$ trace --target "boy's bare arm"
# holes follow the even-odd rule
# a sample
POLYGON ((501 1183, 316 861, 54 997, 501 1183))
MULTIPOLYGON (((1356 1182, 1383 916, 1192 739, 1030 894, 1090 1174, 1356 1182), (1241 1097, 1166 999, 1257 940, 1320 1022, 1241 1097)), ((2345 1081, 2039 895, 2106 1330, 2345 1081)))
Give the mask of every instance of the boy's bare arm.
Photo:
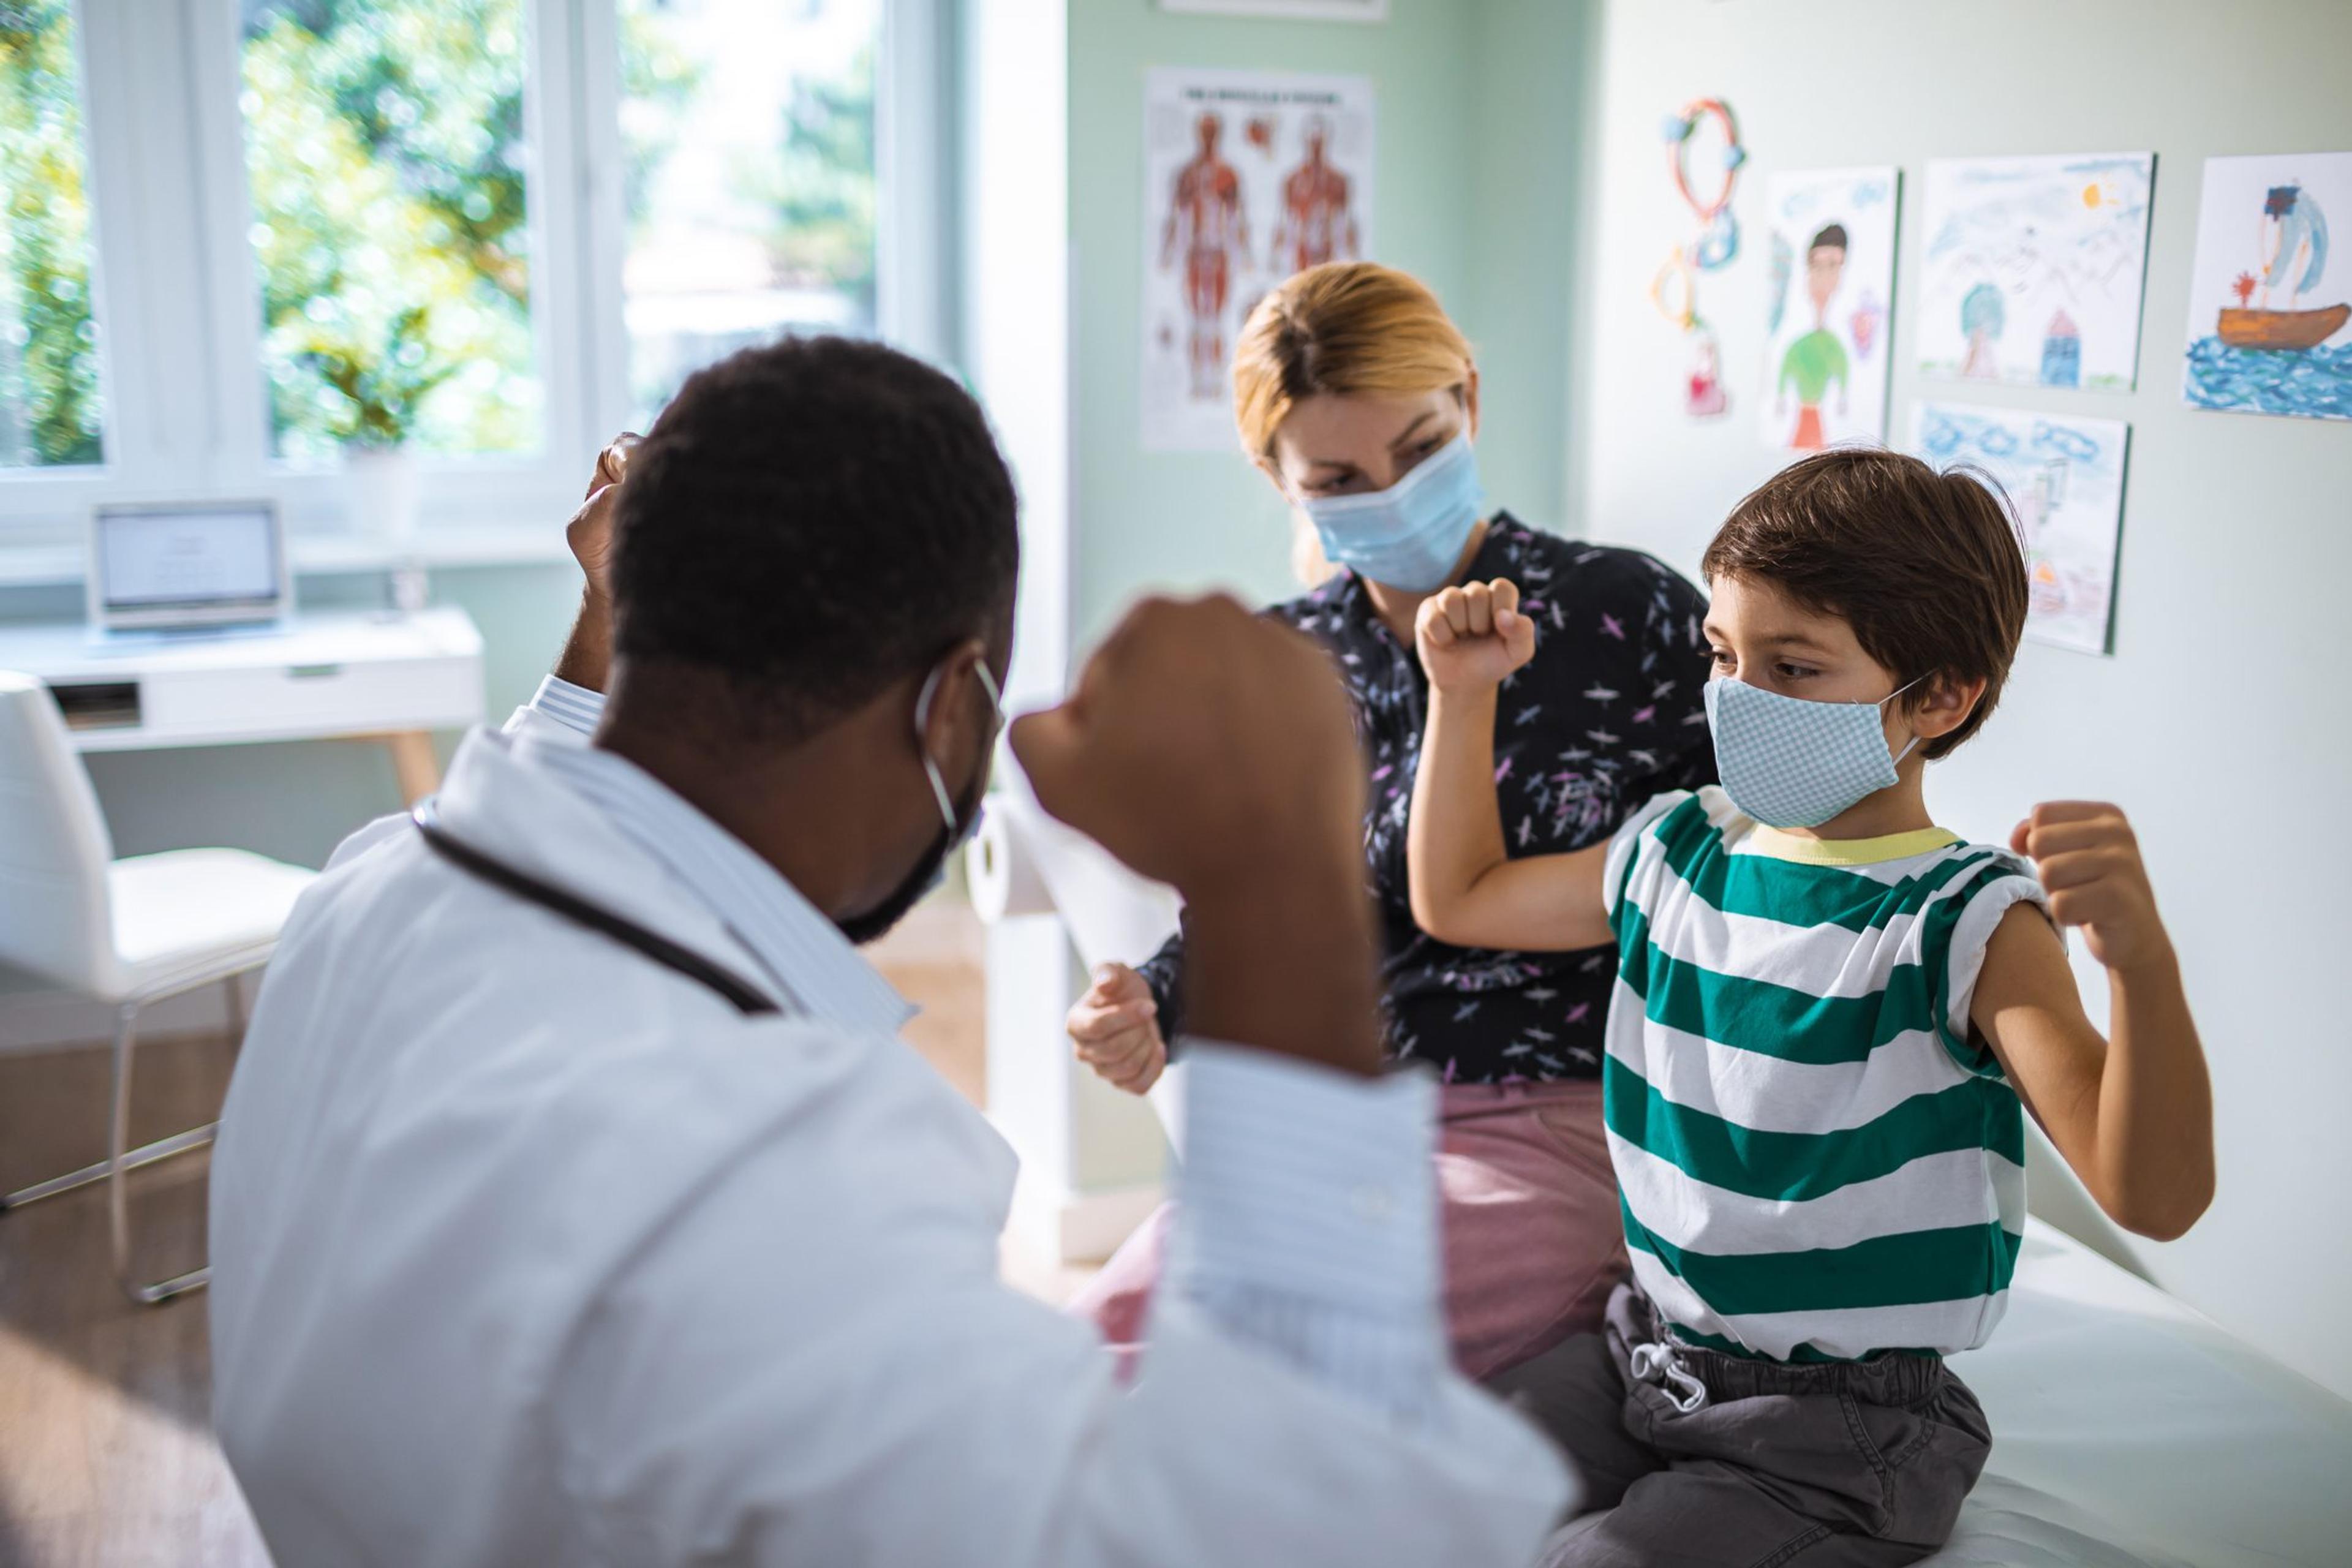
POLYGON ((1612 934, 1601 900, 1605 844, 1570 854, 1510 859, 1505 847, 1494 773, 1493 734, 1499 681, 1532 656, 1535 627, 1517 609, 1517 590, 1506 580, 1446 590, 1424 602, 1416 625, 1417 643, 1431 682, 1430 705, 1411 809, 1408 836, 1409 897, 1415 922, 1430 935, 1459 946, 1531 951, 1575 950, 1606 943, 1612 934))
POLYGON ((1970 1013, 2035 1117, 2104 1210, 2125 1228, 2161 1240, 2182 1235, 2210 1205, 2215 1184, 2210 1082, 2173 950, 2159 917, 2135 838, 2120 810, 2084 802, 2038 805, 2012 837, 2016 849, 2035 858, 2057 920, 2083 930, 2091 951, 2108 970, 2112 999, 2112 1039, 2103 1039, 2084 1012, 2062 942, 2036 910, 2012 908, 1990 940, 1970 1013))

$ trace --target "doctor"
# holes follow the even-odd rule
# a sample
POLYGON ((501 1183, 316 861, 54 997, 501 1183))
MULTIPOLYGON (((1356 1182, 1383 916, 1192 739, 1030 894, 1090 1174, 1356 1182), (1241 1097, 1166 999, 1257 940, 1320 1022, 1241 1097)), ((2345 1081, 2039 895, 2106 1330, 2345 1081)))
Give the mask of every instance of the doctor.
POLYGON ((815 338, 747 352, 693 377, 574 531, 593 583, 563 672, 504 733, 470 733, 436 804, 348 840, 285 930, 226 1108, 213 1178, 215 1411, 225 1448, 278 1562, 305 1563, 1293 1564, 1522 1563, 1566 1500, 1559 1464, 1528 1427, 1450 1372, 1439 1310, 1428 1081, 1380 1074, 1370 924, 1354 836, 1361 787, 1342 696, 1320 654, 1228 601, 1143 605, 1096 652, 1064 705, 1015 722, 1011 740, 1044 805, 1188 900, 1193 1075, 1182 1222, 1142 1373, 1121 1388, 1090 1327, 1003 1287, 995 1268, 1014 1161, 983 1120, 895 1037, 909 1009, 854 952, 918 899, 978 813, 1012 631, 1017 546, 1013 489, 976 405, 943 376, 879 346, 815 338), (598 515, 617 498, 607 618, 598 515))

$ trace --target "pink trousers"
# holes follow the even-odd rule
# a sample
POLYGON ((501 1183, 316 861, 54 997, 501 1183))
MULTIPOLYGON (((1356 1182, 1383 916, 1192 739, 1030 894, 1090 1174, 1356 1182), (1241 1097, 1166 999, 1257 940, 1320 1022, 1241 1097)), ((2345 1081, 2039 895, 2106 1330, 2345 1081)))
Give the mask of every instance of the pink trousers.
MULTIPOLYGON (((1454 1360, 1465 1375, 1480 1379, 1538 1354, 1572 1334, 1599 1329, 1611 1291, 1627 1271, 1617 1190, 1603 1134, 1597 1080, 1513 1086, 1456 1085, 1444 1088, 1436 1168, 1445 1270, 1445 1305, 1454 1360)), ((1173 1206, 1164 1205, 1136 1231, 1070 1305, 1071 1311, 1094 1319, 1109 1345, 1130 1348, 1144 1342, 1150 1296, 1161 1269, 1173 1206)))

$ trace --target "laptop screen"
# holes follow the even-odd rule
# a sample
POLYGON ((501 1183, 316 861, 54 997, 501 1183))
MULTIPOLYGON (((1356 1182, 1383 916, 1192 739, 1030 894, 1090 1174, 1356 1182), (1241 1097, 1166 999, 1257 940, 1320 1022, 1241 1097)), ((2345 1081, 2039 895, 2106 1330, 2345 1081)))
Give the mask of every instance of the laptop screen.
POLYGON ((274 606, 280 594, 278 540, 273 513, 267 505, 101 510, 97 519, 101 602, 108 610, 274 606))

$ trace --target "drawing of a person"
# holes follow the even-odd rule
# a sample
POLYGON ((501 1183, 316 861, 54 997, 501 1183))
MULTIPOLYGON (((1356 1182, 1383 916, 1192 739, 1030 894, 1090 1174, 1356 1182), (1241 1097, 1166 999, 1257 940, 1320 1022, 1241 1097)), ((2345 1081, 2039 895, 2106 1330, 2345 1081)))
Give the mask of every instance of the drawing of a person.
POLYGON ((1961 325, 1969 344, 1960 373, 1965 377, 1999 380, 2000 369, 1995 344, 2005 326, 2005 305, 1999 287, 1987 281, 1971 289, 1961 301, 1961 325))
POLYGON ((2268 309, 2270 289, 2284 285, 2290 289, 2286 309, 2293 310, 2301 293, 2316 286, 2326 268, 2328 234, 2323 211, 2298 184, 2269 187, 2263 207, 2262 308, 2268 309))
POLYGON ((1272 243, 1274 262, 1292 274, 1336 259, 1355 258, 1359 249, 1358 226, 1350 207, 1349 183, 1346 175, 1328 162, 1328 121, 1318 114, 1308 119, 1304 130, 1306 158, 1284 181, 1281 209, 1272 243))
POLYGON ((1236 256, 1246 262, 1248 240, 1239 174, 1219 155, 1222 119, 1214 111, 1203 111, 1195 123, 1199 151, 1175 175, 1163 237, 1161 267, 1170 269, 1181 258, 1189 327, 1188 354, 1192 398, 1218 399, 1225 358, 1223 329, 1236 256))
POLYGON ((1832 382, 1839 390, 1838 413, 1844 415, 1851 366, 1845 346, 1827 324, 1829 307, 1841 284, 1850 240, 1843 226, 1833 221, 1816 232, 1808 247, 1805 268, 1806 290, 1814 310, 1816 327, 1790 344, 1783 356, 1777 384, 1780 409, 1785 411, 1788 394, 1793 385, 1800 407, 1789 447, 1803 450, 1820 449, 1826 444, 1820 407, 1832 382))

